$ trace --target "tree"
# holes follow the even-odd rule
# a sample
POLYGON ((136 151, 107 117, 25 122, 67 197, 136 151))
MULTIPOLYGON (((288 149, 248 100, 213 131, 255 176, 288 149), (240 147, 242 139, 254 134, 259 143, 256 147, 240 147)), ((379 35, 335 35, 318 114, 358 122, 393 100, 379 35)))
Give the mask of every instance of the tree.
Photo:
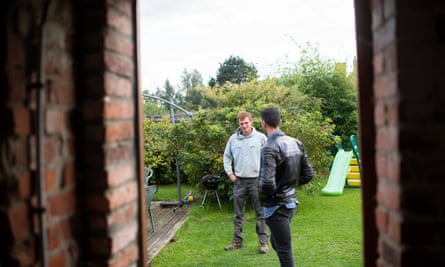
POLYGON ((201 86, 203 86, 203 79, 201 74, 195 69, 190 73, 186 70, 188 69, 184 69, 182 74, 181 77, 182 88, 180 89, 186 92, 187 90, 201 86))
POLYGON ((336 126, 334 134, 341 136, 343 145, 349 148, 349 135, 357 133, 358 125, 357 107, 356 96, 355 73, 347 74, 345 63, 335 63, 333 60, 322 58, 317 49, 310 47, 303 50, 302 56, 296 66, 283 74, 280 80, 282 84, 291 87, 295 87, 303 93, 313 97, 319 98, 322 102, 322 111, 323 115, 331 119, 336 126))
POLYGON ((252 63, 248 64, 243 59, 238 56, 231 56, 223 62, 219 67, 217 71, 216 80, 217 83, 222 86, 226 82, 230 82, 236 84, 242 84, 257 78, 258 76, 258 72, 256 68, 252 63))
MULTIPOLYGON (((179 105, 183 105, 184 102, 184 98, 180 91, 176 91, 172 84, 170 83, 169 79, 166 79, 163 90, 158 88, 155 94, 155 96, 162 98, 169 101, 173 101, 175 104, 179 105)), ((164 105, 168 111, 170 108, 169 104, 165 103, 164 105)))

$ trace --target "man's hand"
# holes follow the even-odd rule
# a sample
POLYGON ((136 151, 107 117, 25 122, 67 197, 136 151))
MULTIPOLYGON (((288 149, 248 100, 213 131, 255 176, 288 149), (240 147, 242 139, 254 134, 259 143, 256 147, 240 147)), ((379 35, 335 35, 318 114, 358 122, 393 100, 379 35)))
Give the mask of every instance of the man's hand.
POLYGON ((230 180, 234 183, 236 183, 234 182, 238 179, 237 178, 233 173, 229 175, 230 180))

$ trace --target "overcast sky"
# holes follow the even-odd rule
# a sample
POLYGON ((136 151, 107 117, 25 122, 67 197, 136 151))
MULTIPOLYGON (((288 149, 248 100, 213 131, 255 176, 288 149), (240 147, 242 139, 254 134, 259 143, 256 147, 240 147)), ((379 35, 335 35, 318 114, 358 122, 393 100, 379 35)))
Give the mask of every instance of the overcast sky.
POLYGON ((178 86, 184 69, 191 73, 194 68, 200 72, 206 86, 210 77, 215 77, 220 64, 231 55, 238 56, 255 65, 261 77, 273 76, 278 67, 278 63, 287 62, 296 62, 299 57, 299 45, 309 42, 318 46, 321 55, 343 62, 351 62, 356 54, 353 0, 223 0, 140 0, 141 80, 143 88, 154 92, 158 87, 162 89, 166 79, 169 79, 173 86, 178 86))

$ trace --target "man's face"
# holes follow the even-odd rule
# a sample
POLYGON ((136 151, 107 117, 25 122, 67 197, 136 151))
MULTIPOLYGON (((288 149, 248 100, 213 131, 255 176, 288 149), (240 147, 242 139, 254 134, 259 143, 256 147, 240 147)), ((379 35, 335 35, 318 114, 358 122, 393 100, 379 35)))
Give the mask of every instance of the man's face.
POLYGON ((249 117, 245 117, 247 118, 241 119, 243 120, 239 119, 239 125, 242 132, 245 136, 249 135, 252 131, 252 127, 251 126, 252 122, 249 117))

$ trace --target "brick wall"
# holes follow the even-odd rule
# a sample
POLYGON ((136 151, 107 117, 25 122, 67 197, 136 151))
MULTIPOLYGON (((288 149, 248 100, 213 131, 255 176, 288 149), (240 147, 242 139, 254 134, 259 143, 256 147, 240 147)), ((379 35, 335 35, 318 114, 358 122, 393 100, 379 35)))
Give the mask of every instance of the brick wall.
POLYGON ((374 34, 374 86, 376 141, 376 151, 377 195, 376 222, 379 232, 378 249, 379 257, 376 265, 383 266, 443 266, 445 262, 445 233, 443 229, 445 218, 443 206, 445 202, 443 173, 445 173, 442 154, 445 147, 443 140, 444 120, 443 104, 445 100, 443 77, 445 57, 444 51, 445 5, 439 5, 434 1, 417 2, 413 1, 380 1, 371 1, 373 18, 372 27, 374 34))
MULTIPOLYGON (((37 123, 36 105, 38 89, 31 88, 30 84, 36 82, 39 68, 39 50, 37 38, 38 31, 35 17, 42 15, 36 10, 40 6, 12 0, 3 16, 6 22, 2 38, 6 40, 1 52, 8 56, 2 60, 2 66, 6 66, 6 71, 2 75, 2 90, 6 91, 2 97, 1 108, 3 118, 10 123, 2 124, 1 143, 2 158, 0 175, 1 201, 0 224, 6 232, 6 237, 1 240, 2 258, 5 266, 30 266, 39 258, 38 249, 40 245, 37 237, 39 233, 37 215, 34 211, 37 205, 36 131, 37 123)), ((75 141, 70 124, 70 115, 75 106, 73 81, 72 30, 72 5, 57 0, 52 6, 44 34, 45 42, 45 51, 51 51, 43 60, 45 65, 43 78, 49 81, 45 89, 46 106, 43 111, 44 119, 42 126, 45 134, 43 138, 43 174, 45 193, 43 205, 46 210, 44 215, 47 226, 47 258, 48 266, 70 266, 78 259, 77 243, 73 234, 73 226, 72 221, 76 214, 75 155, 75 141)))
MULTIPOLYGON (((135 116, 134 49, 131 0, 86 1, 51 0, 44 35, 45 40, 44 73, 46 84, 44 91, 46 102, 44 113, 43 166, 46 211, 44 216, 47 227, 47 266, 76 266, 86 264, 90 266, 135 266, 139 259, 140 238, 138 186, 135 146, 136 126, 135 116)), ((5 70, 0 77, 1 88, 0 101, 1 128, 0 133, 0 227, 2 234, 0 245, 0 266, 32 266, 39 261, 39 223, 33 209, 37 202, 36 121, 36 90, 30 90, 29 85, 36 80, 39 49, 35 43, 36 22, 43 5, 40 1, 11 1, 3 3, 7 10, 2 10, 1 17, 6 23, 0 31, 1 53, 0 61, 5 70)))

